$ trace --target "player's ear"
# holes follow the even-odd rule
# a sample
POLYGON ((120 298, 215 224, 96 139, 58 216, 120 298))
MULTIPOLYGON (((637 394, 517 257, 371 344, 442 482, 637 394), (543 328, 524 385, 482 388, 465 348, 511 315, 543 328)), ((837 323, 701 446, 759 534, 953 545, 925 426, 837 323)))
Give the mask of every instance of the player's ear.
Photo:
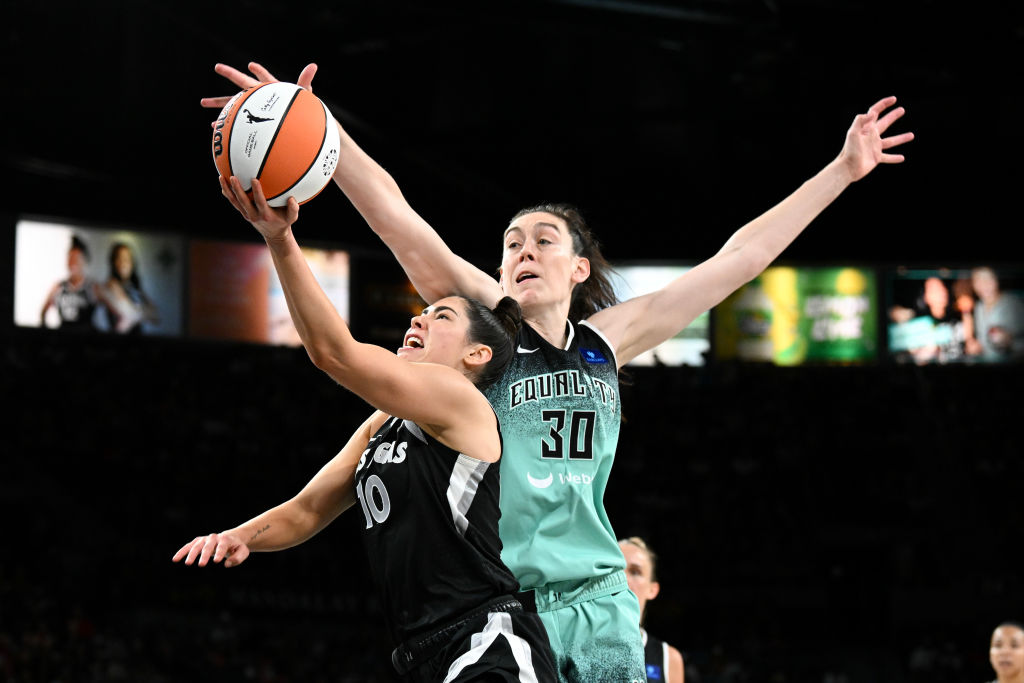
POLYGON ((660 583, 655 581, 649 584, 647 599, 650 600, 654 599, 660 592, 660 583))
POLYGON ((591 269, 589 259, 585 257, 579 257, 573 271, 571 281, 577 284, 585 281, 590 277, 591 269))
POLYGON ((493 356, 492 348, 484 344, 473 344, 469 349, 464 357, 464 362, 471 370, 475 372, 480 370, 490 361, 493 356))

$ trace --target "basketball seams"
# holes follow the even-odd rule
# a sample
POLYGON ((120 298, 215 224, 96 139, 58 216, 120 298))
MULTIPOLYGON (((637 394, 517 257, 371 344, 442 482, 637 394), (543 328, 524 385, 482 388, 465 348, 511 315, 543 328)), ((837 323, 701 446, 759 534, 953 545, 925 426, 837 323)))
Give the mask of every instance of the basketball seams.
POLYGON ((318 164, 328 137, 328 128, 330 122, 326 108, 320 101, 320 108, 324 114, 324 132, 320 144, 316 153, 305 170, 296 178, 295 182, 274 196, 275 199, 285 194, 297 186, 306 179, 311 169, 318 164))
MULTIPOLYGON (((297 88, 284 111, 279 117, 279 121, 269 142, 259 168, 255 177, 262 180, 262 175, 267 161, 274 147, 276 141, 281 130, 285 124, 288 115, 291 109, 303 91, 301 88, 297 88)), ((274 196, 275 199, 280 193, 274 196)))

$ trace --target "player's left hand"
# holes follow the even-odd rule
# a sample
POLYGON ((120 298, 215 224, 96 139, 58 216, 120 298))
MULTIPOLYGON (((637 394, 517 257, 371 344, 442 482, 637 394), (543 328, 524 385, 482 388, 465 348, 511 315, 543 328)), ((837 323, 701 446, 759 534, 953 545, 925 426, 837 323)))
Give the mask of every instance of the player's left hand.
POLYGON ((868 174, 879 164, 902 163, 905 155, 886 152, 891 148, 901 145, 914 139, 914 133, 908 132, 887 137, 882 137, 892 124, 906 114, 903 106, 890 109, 896 102, 896 96, 890 96, 877 101, 866 113, 856 116, 846 135, 845 144, 839 156, 839 160, 849 173, 851 182, 859 180, 868 174))
POLYGON ((248 196, 237 177, 233 176, 227 181, 220 175, 219 180, 222 194, 246 220, 255 227, 266 240, 280 240, 287 234, 299 215, 299 205, 295 197, 289 197, 287 206, 278 208, 269 206, 258 179, 252 179, 252 199, 248 196))
MULTIPOLYGON (((264 67, 256 62, 249 62, 248 68, 252 76, 246 74, 233 67, 219 63, 214 66, 215 72, 227 79, 241 90, 247 89, 261 83, 280 81, 264 67)), ((312 81, 318 66, 314 63, 310 63, 301 71, 296 84, 312 92, 312 81)), ((214 97, 203 97, 200 102, 202 107, 220 109, 224 107, 233 95, 214 97)))

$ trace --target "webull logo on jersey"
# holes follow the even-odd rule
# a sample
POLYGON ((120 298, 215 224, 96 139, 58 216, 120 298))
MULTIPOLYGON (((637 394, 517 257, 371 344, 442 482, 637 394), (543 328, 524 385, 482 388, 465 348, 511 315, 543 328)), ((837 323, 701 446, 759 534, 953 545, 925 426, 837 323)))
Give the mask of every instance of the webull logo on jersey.
POLYGON ((388 463, 400 464, 405 460, 408 442, 404 441, 392 441, 379 443, 375 448, 369 448, 364 451, 361 456, 356 470, 357 472, 363 468, 366 463, 370 451, 373 450, 373 454, 372 459, 379 464, 388 463))
POLYGON ((538 478, 527 472, 527 479, 530 484, 536 488, 541 489, 549 488, 553 483, 557 482, 563 485, 590 485, 593 481, 593 477, 586 474, 573 474, 559 473, 556 478, 553 473, 549 473, 546 477, 538 478))
POLYGON ((583 397, 590 395, 600 399, 607 408, 614 409, 616 389, 602 380, 582 374, 579 370, 565 370, 522 379, 509 386, 510 408, 515 408, 526 403, 570 396, 583 397))

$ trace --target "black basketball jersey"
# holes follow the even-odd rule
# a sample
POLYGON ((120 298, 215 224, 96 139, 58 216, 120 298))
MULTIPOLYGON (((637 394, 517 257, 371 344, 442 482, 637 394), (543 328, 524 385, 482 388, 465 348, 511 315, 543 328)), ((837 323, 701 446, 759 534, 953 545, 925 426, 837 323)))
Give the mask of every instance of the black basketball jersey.
POLYGON ((61 281, 55 297, 55 302, 61 322, 61 328, 65 330, 93 330, 93 316, 98 304, 93 291, 93 281, 87 279, 81 286, 75 287, 69 280, 61 281))
POLYGON ((645 664, 648 682, 668 683, 669 662, 668 657, 668 648, 665 642, 651 635, 641 628, 644 644, 645 664))
POLYGON ((364 515, 364 544, 389 627, 395 644, 436 629, 457 617, 500 596, 514 593, 519 588, 510 570, 500 561, 501 543, 498 536, 499 464, 484 462, 459 453, 435 440, 411 421, 390 417, 371 439, 358 464, 355 477, 356 494, 364 515))

